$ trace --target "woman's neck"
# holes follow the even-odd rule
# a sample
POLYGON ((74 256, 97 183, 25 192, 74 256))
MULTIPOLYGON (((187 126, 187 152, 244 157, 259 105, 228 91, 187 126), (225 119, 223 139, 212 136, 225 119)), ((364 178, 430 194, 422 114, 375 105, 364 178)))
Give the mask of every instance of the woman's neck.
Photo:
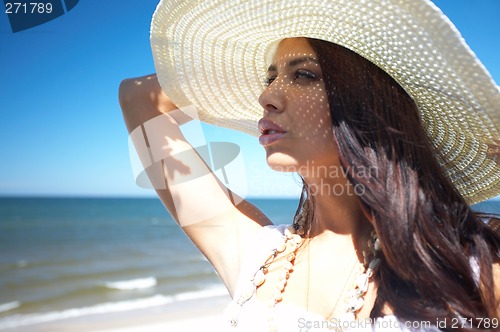
POLYGON ((314 200, 314 219, 312 222, 310 236, 318 239, 325 238, 323 239, 334 238, 340 240, 341 238, 352 240, 348 242, 353 244, 357 243, 359 239, 367 238, 372 228, 370 222, 361 206, 360 200, 354 191, 352 186, 347 179, 340 182, 338 178, 332 179, 318 178, 320 179, 305 179, 308 185, 314 200))

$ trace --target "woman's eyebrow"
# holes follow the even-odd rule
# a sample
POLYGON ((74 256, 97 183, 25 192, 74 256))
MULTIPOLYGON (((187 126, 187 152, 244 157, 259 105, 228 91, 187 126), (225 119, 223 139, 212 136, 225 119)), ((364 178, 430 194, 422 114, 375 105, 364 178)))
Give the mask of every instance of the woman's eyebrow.
MULTIPOLYGON (((301 64, 301 63, 309 61, 319 64, 318 60, 317 59, 313 57, 305 56, 306 57, 302 57, 290 60, 288 63, 288 66, 291 67, 301 64)), ((277 71, 277 69, 276 65, 270 65, 268 68, 268 72, 272 72, 277 71)))
POLYGON ((304 62, 310 61, 315 63, 319 64, 318 60, 317 59, 313 57, 306 56, 304 57, 298 58, 291 60, 288 64, 289 67, 295 66, 304 62))

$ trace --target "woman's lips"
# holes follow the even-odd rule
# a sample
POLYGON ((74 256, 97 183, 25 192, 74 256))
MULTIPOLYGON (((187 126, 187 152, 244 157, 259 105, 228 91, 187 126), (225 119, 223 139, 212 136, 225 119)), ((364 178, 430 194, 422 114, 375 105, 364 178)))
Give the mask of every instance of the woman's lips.
POLYGON ((264 118, 259 121, 258 125, 259 129, 262 134, 259 138, 259 143, 264 146, 271 144, 281 138, 286 134, 286 131, 272 121, 264 118))
POLYGON ((274 133, 264 134, 259 137, 259 143, 264 146, 267 145, 274 143, 274 142, 283 137, 286 133, 280 133, 274 133))

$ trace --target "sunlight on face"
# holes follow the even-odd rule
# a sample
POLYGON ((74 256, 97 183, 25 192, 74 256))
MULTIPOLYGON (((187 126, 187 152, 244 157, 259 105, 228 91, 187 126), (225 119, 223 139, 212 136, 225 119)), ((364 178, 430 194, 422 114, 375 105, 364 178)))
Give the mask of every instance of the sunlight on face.
POLYGON ((309 167, 325 165, 338 165, 338 157, 332 129, 332 125, 326 91, 322 75, 322 71, 315 53, 305 38, 283 39, 276 52, 273 62, 268 70, 267 79, 268 86, 260 96, 259 102, 264 109, 263 117, 259 122, 259 128, 262 134, 259 140, 266 151, 268 165, 273 169, 280 171, 298 171, 303 174, 302 169, 309 167))

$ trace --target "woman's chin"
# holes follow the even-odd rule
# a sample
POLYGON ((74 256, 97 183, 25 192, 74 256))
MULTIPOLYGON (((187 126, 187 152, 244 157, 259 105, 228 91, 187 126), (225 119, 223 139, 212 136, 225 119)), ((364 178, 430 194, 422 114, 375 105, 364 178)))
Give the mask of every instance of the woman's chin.
POLYGON ((289 155, 281 153, 275 152, 267 155, 267 163, 269 167, 273 170, 281 172, 296 172, 299 166, 299 162, 294 158, 289 155))

